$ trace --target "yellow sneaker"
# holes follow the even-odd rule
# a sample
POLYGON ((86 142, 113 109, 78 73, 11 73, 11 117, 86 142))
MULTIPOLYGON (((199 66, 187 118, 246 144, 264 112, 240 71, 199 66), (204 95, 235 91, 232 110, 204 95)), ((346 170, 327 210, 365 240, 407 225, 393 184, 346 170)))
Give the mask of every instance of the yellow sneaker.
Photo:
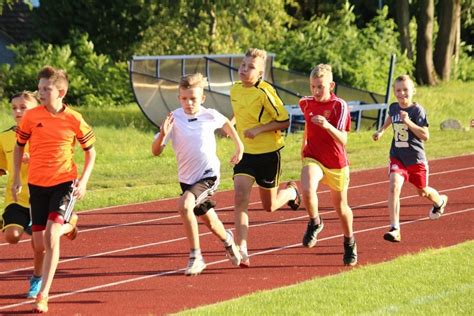
POLYGON ((34 304, 33 311, 33 313, 46 313, 48 310, 48 297, 40 293, 40 294, 37 295, 36 300, 34 304))

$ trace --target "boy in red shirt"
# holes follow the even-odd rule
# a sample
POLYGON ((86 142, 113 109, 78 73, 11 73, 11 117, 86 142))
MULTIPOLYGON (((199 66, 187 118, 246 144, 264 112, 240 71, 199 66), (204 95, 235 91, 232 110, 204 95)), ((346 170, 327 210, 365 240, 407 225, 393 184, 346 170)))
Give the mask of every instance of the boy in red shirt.
POLYGON ((306 122, 302 147, 303 167, 301 173, 301 182, 304 201, 310 218, 303 240, 303 246, 310 248, 317 244, 317 236, 322 230, 324 226, 323 221, 318 212, 318 198, 316 192, 320 182, 329 186, 333 203, 341 222, 344 235, 344 253, 343 260, 344 264, 352 266, 357 263, 357 249, 352 227, 353 221, 353 215, 347 201, 347 193, 349 182, 349 169, 347 156, 345 148, 348 133, 350 129, 350 113, 346 102, 332 93, 335 84, 333 80, 332 69, 330 65, 320 64, 312 70, 310 77, 310 88, 313 96, 304 97, 300 100, 299 105, 304 115, 306 122))

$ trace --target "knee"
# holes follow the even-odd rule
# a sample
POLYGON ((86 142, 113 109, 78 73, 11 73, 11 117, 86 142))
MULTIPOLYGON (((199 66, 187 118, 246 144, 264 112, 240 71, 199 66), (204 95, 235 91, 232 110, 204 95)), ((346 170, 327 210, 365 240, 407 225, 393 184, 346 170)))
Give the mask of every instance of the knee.
POLYGON ((417 189, 418 195, 421 197, 426 197, 430 194, 429 193, 426 188, 422 188, 424 189, 417 189))
POLYGON ((6 231, 5 234, 5 240, 10 244, 16 244, 19 242, 21 235, 16 231, 6 231))
POLYGON ((236 206, 247 205, 249 201, 249 199, 248 195, 243 192, 235 191, 235 202, 236 206))

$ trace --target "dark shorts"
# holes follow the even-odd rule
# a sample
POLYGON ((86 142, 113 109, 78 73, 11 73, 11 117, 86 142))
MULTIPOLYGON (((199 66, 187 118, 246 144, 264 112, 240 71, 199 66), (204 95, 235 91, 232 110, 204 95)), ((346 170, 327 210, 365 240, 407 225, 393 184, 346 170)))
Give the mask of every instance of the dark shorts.
POLYGON ((269 189, 278 187, 280 179, 281 169, 281 162, 280 151, 270 152, 272 153, 258 154, 250 154, 244 153, 242 159, 234 168, 234 176, 239 175, 246 175, 254 178, 257 184, 261 187, 269 189))
POLYGON ((55 218, 59 215, 63 218, 63 222, 68 222, 72 214, 71 206, 73 206, 75 199, 72 195, 73 190, 72 181, 68 181, 51 187, 45 187, 29 184, 32 221, 32 231, 40 231, 45 229, 48 219, 55 218))
POLYGON ((195 196, 196 200, 196 205, 194 209, 195 216, 198 216, 206 214, 208 210, 212 208, 216 205, 215 202, 209 199, 209 196, 213 195, 217 188, 218 184, 216 181, 218 177, 208 177, 200 180, 194 184, 190 185, 191 184, 180 183, 183 194, 186 190, 190 192, 195 196))
POLYGON ((7 206, 2 216, 3 218, 3 231, 9 226, 15 226, 22 227, 25 231, 29 225, 31 220, 30 213, 30 209, 15 203, 12 203, 7 206))

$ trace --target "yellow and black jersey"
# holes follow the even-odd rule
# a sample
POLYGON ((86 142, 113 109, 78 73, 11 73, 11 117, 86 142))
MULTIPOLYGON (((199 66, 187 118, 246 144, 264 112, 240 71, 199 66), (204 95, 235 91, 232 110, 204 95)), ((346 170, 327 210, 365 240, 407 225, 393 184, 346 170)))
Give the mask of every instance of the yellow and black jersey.
MULTIPOLYGON (((29 192, 27 183, 28 169, 28 164, 22 163, 20 174, 22 186, 22 190, 17 196, 18 200, 15 202, 13 199, 11 190, 13 182, 13 153, 16 142, 16 127, 13 127, 1 133, 0 134, 0 169, 4 170, 8 175, 8 181, 5 190, 5 198, 4 205, 5 207, 13 203, 16 203, 24 207, 29 209, 29 192)), ((28 148, 25 148, 25 152, 28 152, 28 148)), ((1 208, 0 214, 4 211, 1 208)))
POLYGON ((261 133, 252 139, 244 138, 244 131, 249 129, 275 121, 280 122, 289 121, 288 113, 284 107, 282 101, 277 94, 274 88, 267 82, 262 80, 257 82, 255 86, 251 87, 244 87, 241 82, 236 82, 230 92, 231 101, 236 122, 236 128, 241 139, 244 145, 244 152, 251 154, 259 154, 273 152, 280 149, 284 146, 284 139, 280 130, 261 133))

